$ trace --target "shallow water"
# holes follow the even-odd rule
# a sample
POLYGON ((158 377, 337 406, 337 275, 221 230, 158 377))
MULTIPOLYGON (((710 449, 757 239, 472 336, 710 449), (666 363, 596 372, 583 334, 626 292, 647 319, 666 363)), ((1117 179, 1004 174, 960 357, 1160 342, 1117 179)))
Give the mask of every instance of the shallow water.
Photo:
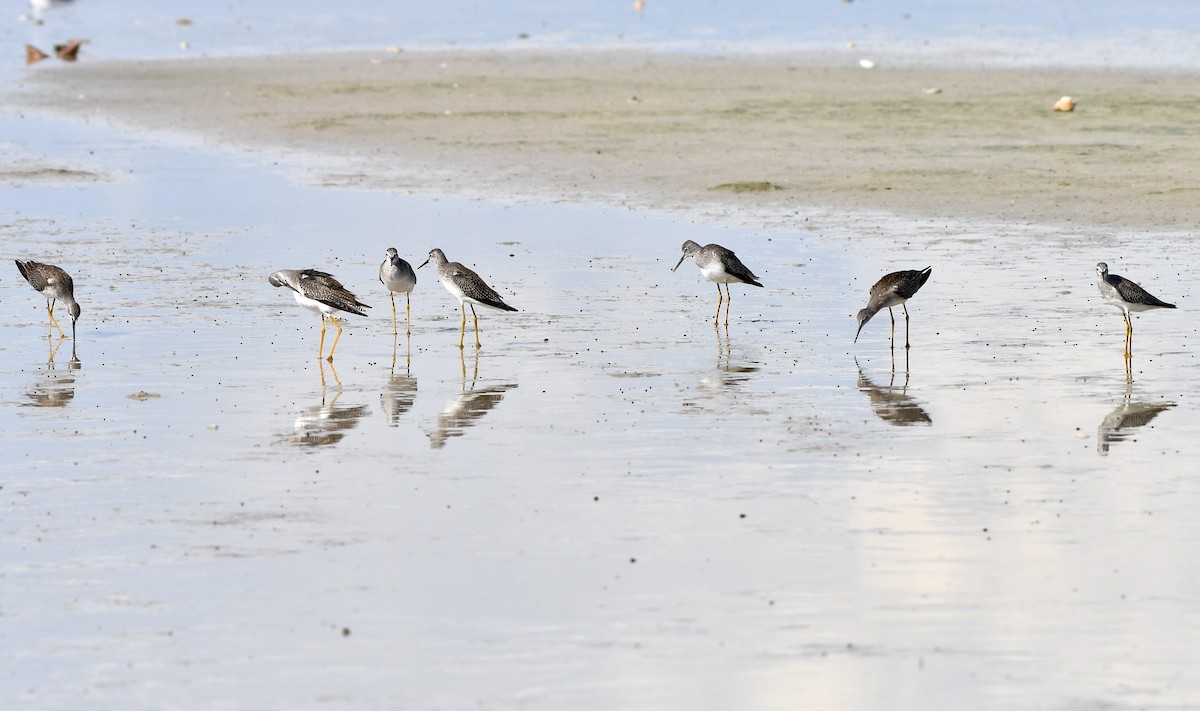
POLYGON ((90 39, 81 54, 88 59, 311 51, 385 46, 640 47, 704 52, 821 50, 835 52, 849 64, 865 58, 895 62, 931 61, 959 65, 1060 65, 1098 67, 1131 66, 1194 71, 1200 54, 1194 35, 1200 24, 1200 6, 1168 0, 1146 0, 1135 5, 1114 0, 1047 0, 1037 3, 1013 0, 966 3, 949 0, 823 2, 647 0, 639 12, 631 0, 609 3, 564 0, 485 4, 474 0, 446 0, 436 3, 381 3, 370 0, 340 0, 335 9, 320 0, 236 0, 206 4, 180 0, 84 0, 36 2, 49 8, 35 11, 17 4, 0 21, 0 44, 6 56, 19 57, 22 43, 30 42, 46 51, 71 36, 90 39))
POLYGON ((44 302, 12 271, 0 272, 8 335, 0 345, 3 535, 0 539, 0 695, 6 708, 312 707, 735 708, 1186 708, 1199 706, 1195 484, 1200 384, 1188 311, 1197 246, 1182 233, 1096 235, 1078 227, 923 222, 815 211, 754 217, 719 205, 695 206, 697 220, 611 208, 421 197, 307 187, 287 178, 303 164, 262 165, 262 156, 149 144, 100 127, 7 117, 0 122, 11 152, 50 164, 86 164, 120 179, 11 182, 0 188, 0 233, 11 256, 56 261, 74 274, 83 310, 77 343, 47 340, 44 302), (390 305, 374 276, 387 246, 418 264, 432 246, 475 268, 520 312, 480 312, 483 350, 458 350, 459 310, 428 268, 418 271, 411 339, 393 340, 390 305), (275 268, 326 267, 375 308, 368 319, 350 318, 332 367, 317 361, 318 320, 265 281, 275 268), (886 313, 875 317, 854 345, 854 314, 884 271, 929 266, 933 278, 910 303, 912 352, 889 357, 886 313), (689 262, 671 272, 685 238, 734 248, 767 288, 734 287, 730 327, 713 329, 714 289, 689 262), (1182 308, 1136 318, 1132 383, 1125 376, 1120 313, 1098 300, 1093 265, 1101 260, 1182 308))

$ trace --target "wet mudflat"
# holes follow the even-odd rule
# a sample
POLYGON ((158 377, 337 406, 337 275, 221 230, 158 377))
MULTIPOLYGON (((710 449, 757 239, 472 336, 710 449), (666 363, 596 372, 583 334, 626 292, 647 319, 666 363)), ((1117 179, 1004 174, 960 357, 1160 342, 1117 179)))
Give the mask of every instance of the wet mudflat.
MULTIPOLYGON (((1083 227, 905 220, 881 214, 811 211, 721 222, 722 203, 695 207, 707 220, 598 207, 420 197, 306 187, 246 156, 148 144, 99 128, 61 124, 43 139, 46 164, 86 143, 100 171, 130 178, 100 183, 5 184, 1 233, 10 256, 56 262, 74 274, 83 311, 77 344, 47 340, 44 304, 13 269, 0 272, 7 335, 0 343, 0 399, 5 457, 0 465, 3 694, 8 708, 375 708, 384 705, 430 708, 928 708, 949 699, 960 708, 1186 708, 1200 703, 1196 648, 1198 452, 1196 329, 1188 314, 1197 246, 1179 232, 1097 233, 1083 227), (390 305, 374 275, 389 245, 416 266, 432 246, 475 269, 520 312, 480 311, 483 350, 458 350, 459 310, 428 268, 418 271, 411 338, 393 338, 390 305), (318 320, 265 280, 275 268, 324 267, 374 307, 368 319, 351 318, 332 365, 317 361, 318 320), (910 303, 912 351, 889 356, 885 311, 853 343, 854 316, 883 272, 930 265, 933 277, 910 303), (730 326, 714 329, 715 289, 690 262, 671 272, 685 238, 735 249, 767 288, 734 287, 730 326), (1124 323, 1094 288, 1094 264, 1099 260, 1181 308, 1136 318, 1131 383, 1121 353, 1124 323)), ((6 118, 10 137, 32 129, 6 118)))

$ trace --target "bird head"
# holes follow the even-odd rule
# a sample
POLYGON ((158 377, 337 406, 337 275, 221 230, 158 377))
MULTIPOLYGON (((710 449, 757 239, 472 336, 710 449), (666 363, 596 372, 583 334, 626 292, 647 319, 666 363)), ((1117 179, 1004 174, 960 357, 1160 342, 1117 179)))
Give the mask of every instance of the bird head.
POLYGON ((695 255, 701 248, 699 244, 691 240, 686 240, 682 246, 682 254, 680 259, 672 270, 673 271, 677 270, 684 260, 695 255))
POLYGON ((856 342, 864 325, 873 317, 874 313, 865 308, 859 311, 856 316, 856 319, 858 323, 858 327, 854 341, 856 342))
POLYGON ((432 262, 436 266, 446 261, 446 258, 442 250, 435 248, 430 251, 427 260, 417 267, 420 268, 432 262))

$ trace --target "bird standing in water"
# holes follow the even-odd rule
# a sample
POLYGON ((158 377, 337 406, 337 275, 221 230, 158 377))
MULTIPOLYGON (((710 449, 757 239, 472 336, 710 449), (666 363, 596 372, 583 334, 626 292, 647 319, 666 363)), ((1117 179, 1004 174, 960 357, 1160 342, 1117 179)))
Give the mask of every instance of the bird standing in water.
POLYGON ((449 262, 442 250, 436 248, 431 250, 427 259, 418 268, 432 263, 436 269, 439 280, 448 291, 459 300, 462 316, 459 346, 462 350, 465 336, 465 313, 467 304, 471 306, 475 329, 476 347, 481 348, 479 337, 478 320, 474 307, 476 304, 499 310, 512 312, 518 310, 504 303, 501 296, 490 287, 473 271, 458 262, 449 262))
POLYGON ((57 266, 31 261, 14 260, 18 270, 34 290, 42 294, 47 300, 47 308, 51 326, 58 329, 61 337, 66 337, 52 312, 57 301, 61 300, 67 308, 72 320, 72 338, 76 332, 76 322, 81 312, 81 308, 74 297, 73 277, 57 266))
POLYGON ((270 275, 268 280, 271 285, 277 287, 285 286, 292 290, 295 301, 301 306, 320 315, 322 328, 318 354, 319 359, 323 353, 323 345, 326 329, 326 315, 333 322, 338 331, 326 361, 332 362, 335 349, 343 330, 334 314, 338 311, 363 316, 368 315, 360 309, 371 308, 360 301, 337 280, 331 274, 313 269, 293 270, 278 270, 270 275))
POLYGON ((722 298, 726 303, 725 325, 728 326, 729 308, 731 301, 728 285, 732 283, 744 283, 759 287, 763 287, 756 276, 744 265, 732 251, 716 244, 710 244, 703 247, 690 239, 682 244, 682 256, 672 271, 676 271, 685 259, 691 257, 707 280, 717 285, 718 297, 717 311, 714 320, 714 327, 718 327, 722 298), (721 292, 721 283, 726 285, 724 297, 721 292))
POLYGON ((1096 264, 1098 279, 1097 284, 1102 297, 1108 302, 1122 311, 1126 324, 1125 356, 1129 359, 1132 355, 1132 325, 1129 312, 1140 312, 1160 308, 1176 308, 1174 304, 1167 303, 1152 295, 1140 286, 1128 279, 1108 272, 1108 265, 1103 262, 1096 264))
POLYGON ((387 248, 386 257, 379 270, 379 278, 381 282, 388 290, 392 302, 394 335, 398 334, 397 321, 397 314, 394 293, 404 292, 406 296, 406 314, 407 334, 411 334, 411 310, 410 295, 417 282, 414 270, 408 262, 398 256, 398 251, 394 248, 387 248))
POLYGON ((855 342, 867 322, 884 307, 888 308, 892 323, 891 336, 891 347, 894 352, 894 336, 895 322, 892 306, 901 305, 904 311, 906 326, 906 335, 905 350, 909 349, 909 316, 905 303, 908 299, 912 298, 927 281, 931 273, 931 266, 921 270, 904 270, 887 274, 871 287, 867 306, 857 313, 858 328, 855 338, 855 342))

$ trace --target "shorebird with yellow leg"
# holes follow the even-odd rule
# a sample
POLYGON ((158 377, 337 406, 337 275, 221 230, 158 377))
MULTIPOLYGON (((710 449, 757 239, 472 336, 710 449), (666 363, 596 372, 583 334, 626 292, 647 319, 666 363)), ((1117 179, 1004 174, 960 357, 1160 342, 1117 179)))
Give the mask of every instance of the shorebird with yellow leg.
POLYGON ((66 336, 52 312, 57 301, 62 301, 72 319, 72 339, 76 332, 76 322, 80 315, 81 309, 74 296, 73 278, 58 266, 31 261, 15 260, 18 270, 34 290, 42 294, 47 300, 47 308, 51 327, 58 329, 61 338, 66 336))
POLYGON ((360 301, 336 279, 331 274, 313 269, 302 270, 280 270, 271 274, 268 279, 271 285, 277 287, 287 287, 292 290, 295 301, 301 306, 320 315, 322 327, 318 353, 318 359, 323 355, 323 345, 326 329, 326 317, 328 316, 338 330, 326 361, 332 362, 335 349, 343 330, 335 314, 341 312, 364 316, 368 315, 360 309, 371 308, 360 301))
POLYGON ((722 300, 726 301, 725 325, 728 326, 731 297, 729 290, 729 283, 743 283, 763 288, 756 275, 738 259, 734 252, 716 244, 710 244, 703 247, 689 239, 682 244, 682 256, 672 271, 676 271, 683 261, 690 257, 696 263, 705 279, 717 285, 718 297, 717 311, 714 320, 714 327, 718 327, 722 300), (721 283, 726 285, 724 297, 721 292, 721 283))
POLYGON ((904 309, 906 328, 905 350, 909 349, 909 316, 905 303, 908 299, 912 298, 927 281, 931 273, 931 266, 921 270, 904 270, 887 274, 871 287, 867 306, 857 313, 858 329, 854 340, 856 341, 866 323, 877 313, 884 308, 888 308, 892 324, 890 342, 894 352, 894 339, 895 321, 892 307, 899 305, 904 309))
POLYGON ((501 296, 490 287, 473 271, 458 262, 449 262, 442 250, 436 248, 430 251, 428 259, 417 268, 432 263, 437 272, 439 280, 447 290, 460 301, 460 308, 462 315, 459 349, 464 347, 466 316, 466 306, 470 305, 474 321, 476 348, 481 348, 479 337, 478 319, 474 306, 479 305, 503 311, 513 312, 518 310, 504 303, 501 296))
POLYGON ((1175 309, 1175 305, 1163 301, 1152 295, 1136 283, 1121 276, 1108 273, 1108 264, 1101 262, 1096 265, 1098 280, 1097 284, 1102 298, 1123 312, 1126 325, 1125 354, 1126 360, 1132 357, 1132 326, 1130 312, 1141 312, 1161 308, 1175 309))
POLYGON ((407 334, 411 334, 411 311, 410 294, 416 284, 417 280, 414 270, 408 262, 398 256, 398 251, 394 248, 387 248, 384 262, 380 265, 379 278, 381 282, 388 290, 392 302, 394 335, 398 334, 396 305, 394 295, 403 291, 406 297, 406 314, 407 334))

